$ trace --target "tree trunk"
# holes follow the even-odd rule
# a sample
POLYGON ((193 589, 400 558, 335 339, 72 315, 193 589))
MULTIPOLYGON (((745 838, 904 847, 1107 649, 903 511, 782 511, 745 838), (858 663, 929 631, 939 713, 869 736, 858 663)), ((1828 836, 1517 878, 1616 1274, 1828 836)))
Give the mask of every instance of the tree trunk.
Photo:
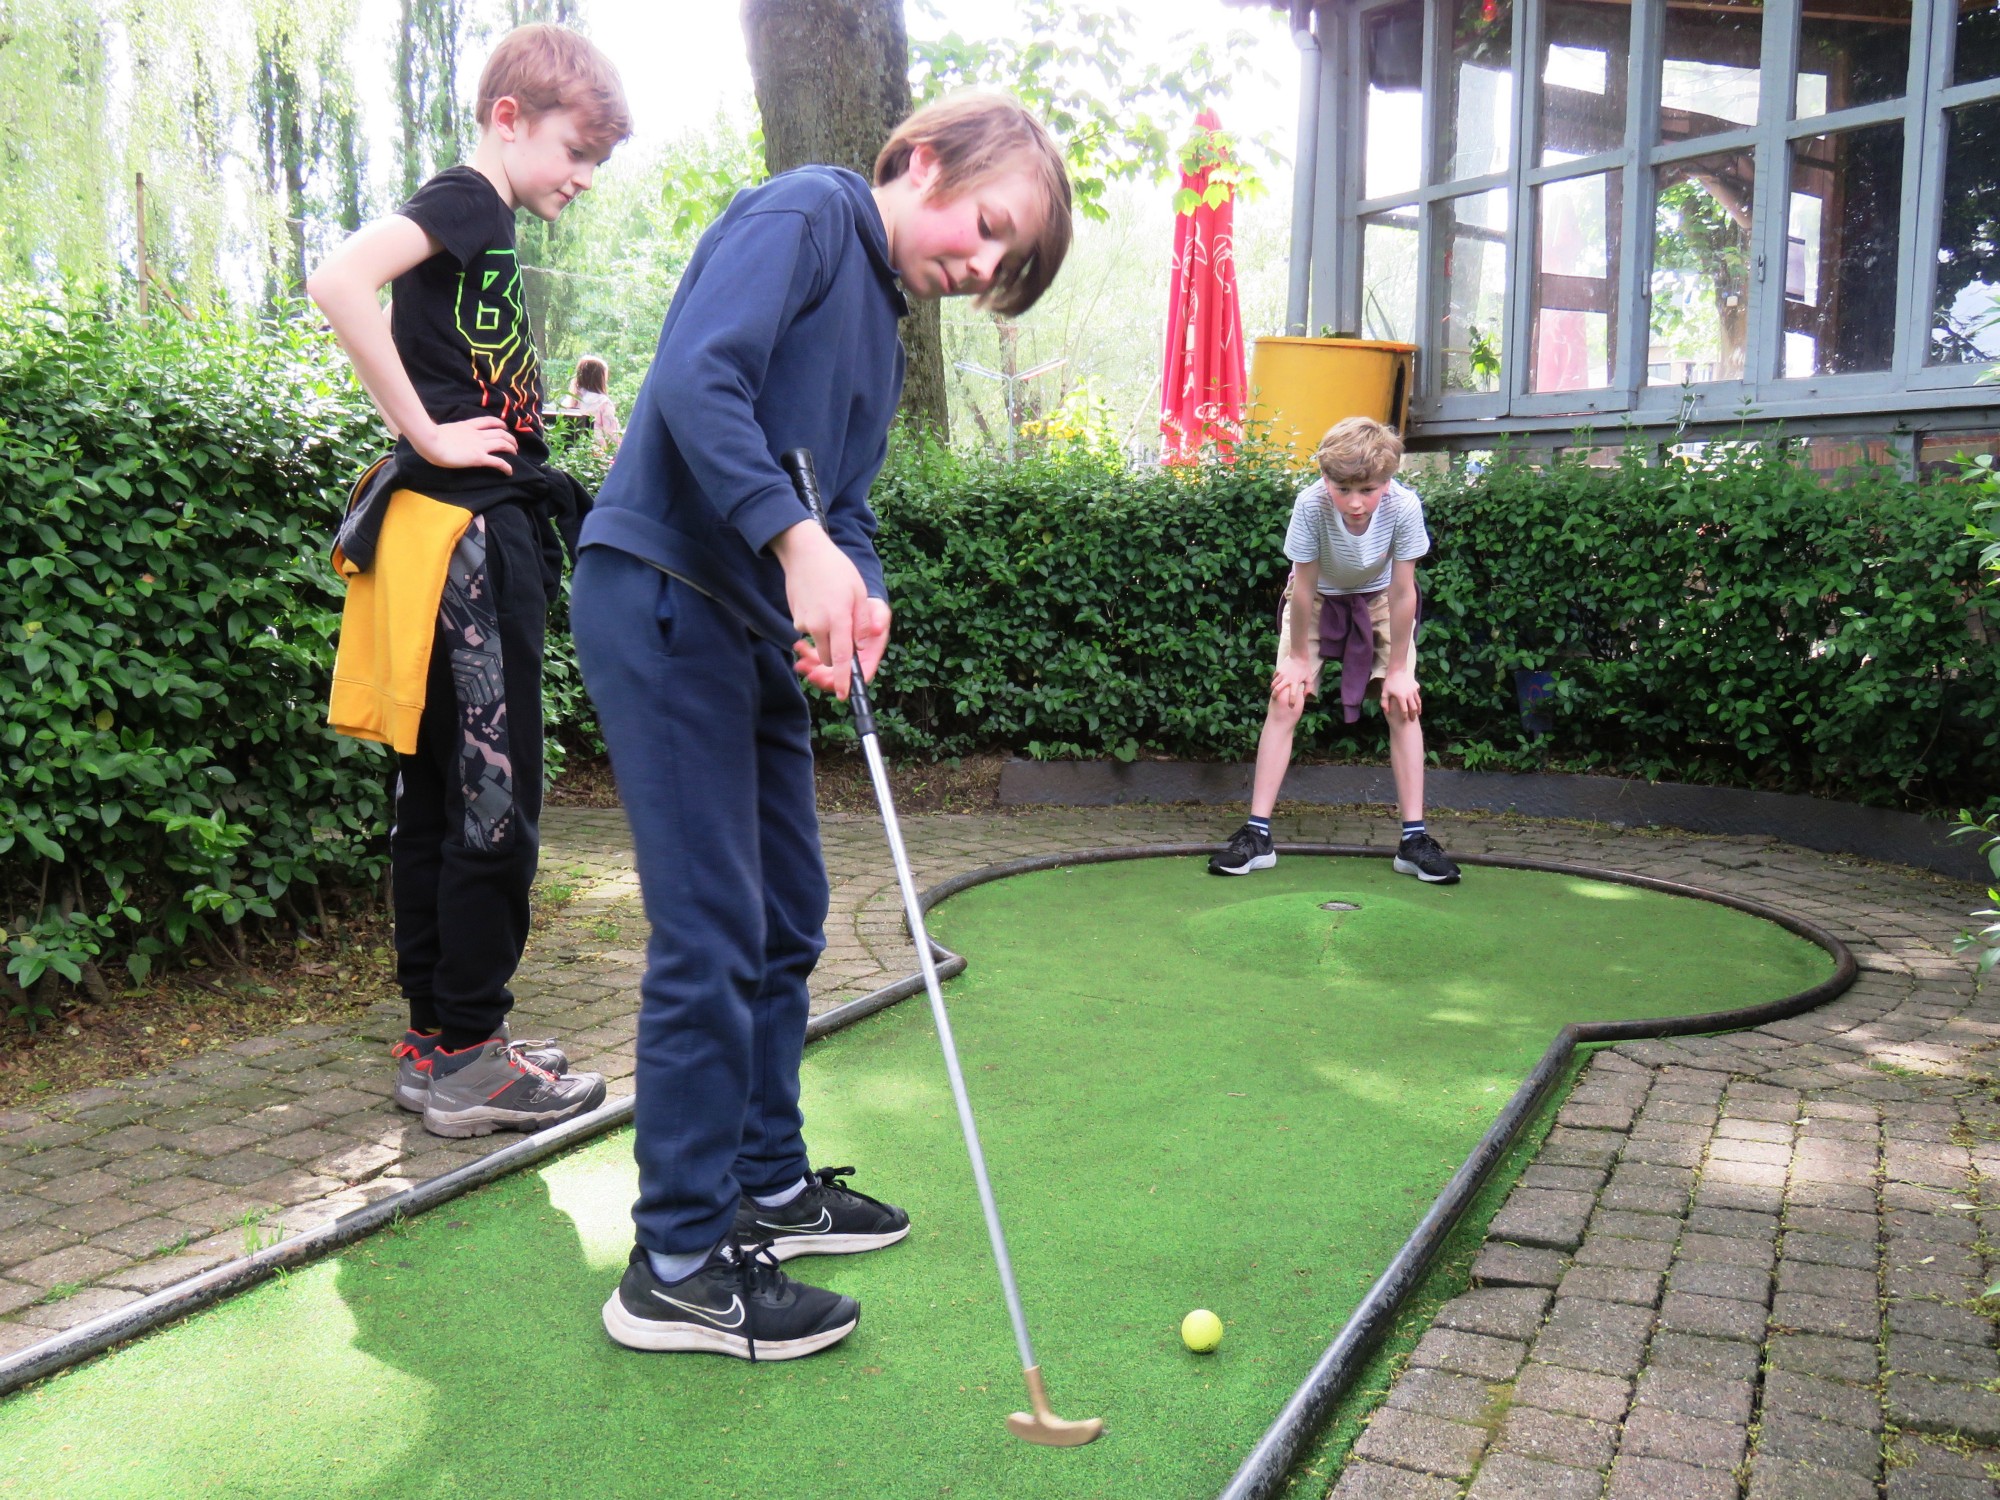
MULTIPOLYGON (((845 166, 872 180, 873 161, 895 126, 910 112, 908 45, 901 0, 743 0, 742 20, 763 128, 766 165, 773 175, 809 162, 845 166)), ((948 434, 942 345, 937 303, 921 302, 900 330, 908 357, 902 412, 944 437, 948 434)))

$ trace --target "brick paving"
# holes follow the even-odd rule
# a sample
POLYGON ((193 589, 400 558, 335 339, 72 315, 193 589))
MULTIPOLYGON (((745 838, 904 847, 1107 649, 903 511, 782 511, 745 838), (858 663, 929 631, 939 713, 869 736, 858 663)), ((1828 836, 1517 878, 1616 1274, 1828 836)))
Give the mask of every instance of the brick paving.
MULTIPOLYGON (((1982 1290, 2000 1271, 2000 1004, 1950 951, 1979 892, 1935 878, 1745 838, 1703 838, 1506 818, 1438 817, 1432 820, 1452 850, 1570 860, 1728 890, 1813 918, 1851 944, 1864 972, 1850 994, 1813 1014, 1730 1036, 1622 1044, 1595 1055, 1533 1164, 1494 1220, 1468 1293, 1443 1307, 1331 1488, 1334 1498, 1677 1500, 1953 1500, 2000 1495, 2000 1349, 1982 1290)), ((350 1028, 301 1026, 0 1117, 0 1356, 251 1249, 446 1171, 518 1137, 436 1140, 389 1100, 400 1011, 386 1007, 350 1028)), ((644 926, 621 813, 550 809, 542 887, 567 886, 575 899, 535 935, 518 979, 517 1035, 559 1034, 579 1061, 627 1092, 644 926)), ((920 885, 1009 858, 1091 847, 1223 838, 1236 823, 1234 810, 1123 807, 910 818, 905 827, 920 885)), ((816 1012, 875 989, 911 968, 892 871, 874 818, 831 814, 823 827, 834 891, 827 952, 813 984, 816 1012)), ((1394 824, 1371 811, 1318 809, 1286 814, 1281 833, 1297 840, 1382 844, 1394 824)))

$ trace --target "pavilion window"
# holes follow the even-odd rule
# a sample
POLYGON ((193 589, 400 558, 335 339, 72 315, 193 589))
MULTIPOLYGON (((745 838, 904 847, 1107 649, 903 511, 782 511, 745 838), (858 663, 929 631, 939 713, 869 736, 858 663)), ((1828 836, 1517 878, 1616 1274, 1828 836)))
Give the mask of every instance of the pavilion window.
POLYGON ((1931 324, 1931 363, 1944 365, 1978 363, 2000 359, 2000 101, 1988 101, 1947 111, 1941 226, 1931 324))
POLYGON ((1755 160, 1749 151, 1741 151, 1684 159, 1656 172, 1654 241, 1649 303, 1648 382, 1656 385, 1742 379, 1745 369, 1754 250, 1751 233, 1755 160))
POLYGON ((1792 142, 1784 290, 1785 306, 1780 375, 1790 377, 1890 370, 1895 352, 1896 294, 1902 215, 1903 125, 1897 121, 1792 142))
POLYGON ((1562 392, 1609 386, 1615 359, 1623 176, 1614 172, 1557 180, 1537 189, 1532 389, 1541 392, 1562 392))

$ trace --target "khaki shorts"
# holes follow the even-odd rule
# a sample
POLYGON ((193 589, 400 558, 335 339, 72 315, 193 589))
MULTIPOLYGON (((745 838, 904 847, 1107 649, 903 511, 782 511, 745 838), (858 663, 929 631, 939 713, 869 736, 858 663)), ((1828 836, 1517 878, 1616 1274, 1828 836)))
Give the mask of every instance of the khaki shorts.
MULTIPOLYGON (((1391 647, 1391 628, 1388 598, 1389 590, 1385 588, 1368 600, 1373 633, 1373 659, 1370 675, 1370 683, 1378 683, 1386 677, 1391 647)), ((1281 664, 1291 650, 1292 584, 1288 579, 1285 588, 1281 609, 1277 664, 1281 664)), ((1321 662, 1319 630, 1314 628, 1309 644, 1309 653, 1314 667, 1312 693, 1318 695, 1321 662)), ((1410 643, 1407 666, 1414 672, 1417 660, 1417 644, 1414 638, 1410 643)))

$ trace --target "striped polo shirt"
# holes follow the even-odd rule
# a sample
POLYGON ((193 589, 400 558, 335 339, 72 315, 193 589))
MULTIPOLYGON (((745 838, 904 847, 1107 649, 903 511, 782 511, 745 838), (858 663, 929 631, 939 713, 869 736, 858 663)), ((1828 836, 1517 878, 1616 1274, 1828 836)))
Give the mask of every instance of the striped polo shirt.
POLYGON ((1389 586, 1394 561, 1413 561, 1426 555, 1432 545, 1425 526, 1421 501, 1416 493, 1393 479, 1363 533, 1352 533, 1329 497, 1324 480, 1314 480, 1296 498, 1284 546, 1286 558, 1296 563, 1318 563, 1318 592, 1328 595, 1374 593, 1389 586))

